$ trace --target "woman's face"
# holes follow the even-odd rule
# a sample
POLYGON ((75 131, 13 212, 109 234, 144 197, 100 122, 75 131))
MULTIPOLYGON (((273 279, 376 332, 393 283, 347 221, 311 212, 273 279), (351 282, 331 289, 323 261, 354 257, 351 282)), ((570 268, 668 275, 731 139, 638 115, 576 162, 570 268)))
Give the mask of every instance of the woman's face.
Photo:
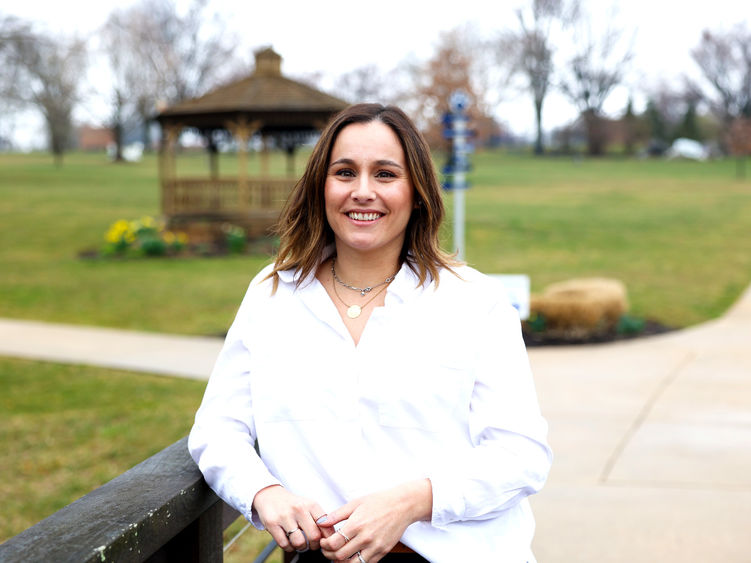
POLYGON ((401 144, 392 129, 380 121, 376 120, 365 124, 350 124, 341 130, 332 148, 324 194, 327 220, 334 233, 337 251, 340 255, 347 249, 366 253, 375 252, 396 253, 397 258, 401 251, 408 223, 414 206, 413 190, 401 144))

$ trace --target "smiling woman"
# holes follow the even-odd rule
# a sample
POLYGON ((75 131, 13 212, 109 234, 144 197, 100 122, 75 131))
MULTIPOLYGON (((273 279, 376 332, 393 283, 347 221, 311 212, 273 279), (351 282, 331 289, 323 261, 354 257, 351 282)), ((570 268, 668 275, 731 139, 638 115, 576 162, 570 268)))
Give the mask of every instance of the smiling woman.
POLYGON ((342 111, 324 131, 281 216, 280 249, 276 261, 252 281, 213 372, 189 440, 191 452, 211 487, 259 528, 265 528, 286 552, 298 551, 297 561, 353 560, 359 563, 481 560, 534 561, 530 546, 535 525, 526 498, 543 487, 552 457, 546 442, 547 426, 540 413, 515 310, 486 276, 454 261, 439 249, 438 232, 444 209, 428 145, 399 108, 364 103, 342 111))

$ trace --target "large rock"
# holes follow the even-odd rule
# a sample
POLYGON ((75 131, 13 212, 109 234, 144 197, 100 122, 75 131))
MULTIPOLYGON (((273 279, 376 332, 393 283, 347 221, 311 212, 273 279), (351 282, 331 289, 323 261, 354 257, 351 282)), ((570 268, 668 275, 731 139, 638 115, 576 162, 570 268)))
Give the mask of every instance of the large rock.
POLYGON ((581 339, 611 331, 614 329, 619 319, 628 309, 627 293, 624 284, 618 280, 607 278, 582 278, 551 284, 540 294, 531 296, 530 305, 531 318, 543 316, 546 333, 566 339, 581 339))

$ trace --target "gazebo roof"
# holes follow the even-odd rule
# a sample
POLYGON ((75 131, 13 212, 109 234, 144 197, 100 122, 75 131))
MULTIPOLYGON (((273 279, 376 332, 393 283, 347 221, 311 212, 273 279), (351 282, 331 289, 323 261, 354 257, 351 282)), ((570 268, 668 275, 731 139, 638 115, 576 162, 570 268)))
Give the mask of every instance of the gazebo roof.
POLYGON ((241 118, 251 121, 260 120, 262 130, 302 130, 322 127, 333 114, 347 107, 348 103, 311 87, 283 76, 281 72, 281 56, 269 48, 256 52, 256 68, 250 76, 214 90, 200 97, 181 102, 162 111, 156 118, 162 123, 178 122, 184 125, 202 128, 224 127, 228 121, 235 121, 241 118))

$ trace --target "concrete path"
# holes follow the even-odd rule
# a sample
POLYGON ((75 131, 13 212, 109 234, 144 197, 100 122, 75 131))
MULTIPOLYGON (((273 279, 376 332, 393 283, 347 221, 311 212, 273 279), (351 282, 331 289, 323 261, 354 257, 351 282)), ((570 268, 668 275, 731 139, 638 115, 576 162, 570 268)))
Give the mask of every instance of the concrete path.
MULTIPOLYGON (((530 349, 530 355, 543 411, 548 420, 555 460, 548 485, 532 500, 538 525, 534 548, 540 563, 629 563, 642 562, 751 563, 751 287, 723 318, 684 331, 614 344, 530 349)), ((206 378, 221 347, 221 339, 150 334, 118 330, 0 319, 0 355, 101 366, 194 378, 206 378)))
POLYGON ((23 320, 0 319, 0 355, 56 362, 88 365, 207 380, 222 345, 222 340, 218 338, 158 334, 106 328, 57 324, 23 320))
POLYGON ((548 484, 532 501, 538 525, 534 550, 540 562, 632 563, 636 562, 725 563, 751 563, 751 287, 723 318, 686 330, 624 343, 582 347, 533 349, 530 354, 542 408, 550 424, 550 440, 556 455, 548 484))

